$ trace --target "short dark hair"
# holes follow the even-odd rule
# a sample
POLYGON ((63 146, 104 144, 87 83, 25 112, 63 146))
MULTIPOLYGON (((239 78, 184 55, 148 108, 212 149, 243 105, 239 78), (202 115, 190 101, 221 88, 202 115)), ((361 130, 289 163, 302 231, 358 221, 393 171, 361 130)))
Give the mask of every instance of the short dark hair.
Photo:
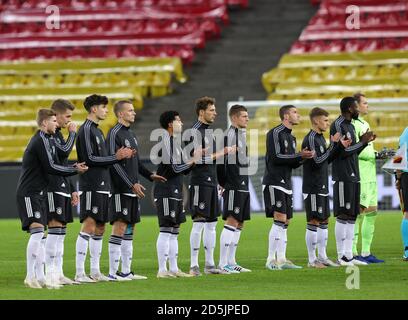
POLYGON ((293 108, 297 108, 293 105, 285 105, 283 106, 279 109, 279 115, 281 120, 284 120, 284 115, 290 112, 288 111, 293 108))
POLYGON ((49 109, 39 109, 37 113, 37 116, 36 121, 39 127, 40 127, 43 121, 48 119, 49 118, 53 116, 56 116, 56 114, 53 110, 49 109))
POLYGON ((247 108, 241 105, 234 105, 230 108, 229 113, 229 117, 231 118, 233 116, 237 115, 238 113, 238 116, 240 112, 247 112, 247 108))
POLYGON ((359 93, 355 93, 353 96, 358 103, 360 103, 361 97, 365 97, 366 96, 362 93, 358 92, 359 93))
POLYGON ((317 107, 316 107, 312 109, 309 114, 310 120, 311 120, 316 117, 323 116, 329 117, 329 113, 325 110, 321 108, 317 107))
POLYGON ((119 100, 121 101, 117 101, 114 105, 114 113, 117 117, 118 115, 118 114, 122 109, 125 104, 131 104, 133 103, 129 100, 119 100))
POLYGON ((345 97, 341 100, 340 105, 340 109, 342 113, 348 112, 349 108, 358 101, 353 97, 345 97))
POLYGON ((162 128, 167 129, 169 128, 169 124, 173 122, 175 120, 176 116, 179 116, 179 113, 176 111, 164 111, 160 116, 160 117, 159 121, 162 128))
POLYGON ((211 105, 215 105, 215 98, 208 97, 207 95, 196 100, 196 112, 197 116, 199 116, 199 112, 200 110, 204 110, 204 111, 211 105))
POLYGON ((53 101, 51 105, 51 110, 52 110, 56 113, 63 113, 69 110, 73 111, 75 108, 75 106, 68 100, 62 99, 58 99, 54 101, 53 101))
POLYGON ((108 103, 108 98, 105 96, 94 94, 93 95, 86 97, 83 104, 86 110, 90 113, 93 106, 103 105, 107 105, 108 103))

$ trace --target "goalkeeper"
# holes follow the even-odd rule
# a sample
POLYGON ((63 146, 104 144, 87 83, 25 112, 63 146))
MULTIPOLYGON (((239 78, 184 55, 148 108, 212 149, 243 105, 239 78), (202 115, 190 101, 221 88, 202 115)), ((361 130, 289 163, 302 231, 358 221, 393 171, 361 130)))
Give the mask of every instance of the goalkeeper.
MULTIPOLYGON (((377 206, 378 196, 376 174, 376 162, 377 154, 371 141, 366 148, 359 154, 359 165, 361 186, 360 197, 360 214, 357 219, 355 225, 355 231, 353 245, 353 255, 355 259, 368 263, 381 263, 385 261, 377 258, 371 253, 371 248, 375 227, 375 222, 377 215, 377 206), (361 231, 362 245, 361 254, 359 256, 357 246, 361 227, 361 231)), ((362 118, 368 114, 368 103, 366 97, 362 93, 358 93, 353 96, 359 104, 359 118, 356 120, 352 120, 355 130, 357 141, 358 142, 360 136, 370 129, 369 123, 362 118)))

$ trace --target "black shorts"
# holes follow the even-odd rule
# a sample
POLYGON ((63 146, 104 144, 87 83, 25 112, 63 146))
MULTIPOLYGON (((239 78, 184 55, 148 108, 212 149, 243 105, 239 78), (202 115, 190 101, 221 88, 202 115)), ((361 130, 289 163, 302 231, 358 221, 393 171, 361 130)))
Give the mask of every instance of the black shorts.
POLYGON ((31 195, 26 197, 17 195, 17 206, 20 218, 22 225, 22 230, 27 231, 29 230, 29 226, 33 223, 38 223, 46 227, 47 225, 47 218, 46 193, 44 192, 43 194, 35 195, 31 195))
POLYGON ((304 201, 306 213, 306 217, 308 222, 312 220, 313 219, 315 219, 319 221, 324 221, 330 217, 329 197, 328 196, 324 196, 317 194, 308 194, 306 198, 304 201))
POLYGON ((65 218, 66 222, 64 223, 73 223, 74 221, 74 211, 77 210, 77 206, 73 207, 71 204, 71 202, 72 198, 69 198, 69 205, 67 206, 65 218))
POLYGON ((48 221, 55 220, 60 222, 64 224, 73 222, 72 209, 71 202, 71 198, 58 194, 54 192, 47 192, 47 211, 48 221))
POLYGON ((80 197, 80 220, 81 224, 87 217, 90 217, 100 224, 108 222, 109 211, 109 195, 104 193, 100 193, 95 191, 84 191, 80 197))
POLYGON ((408 173, 402 173, 400 182, 402 198, 401 200, 402 200, 404 208, 404 212, 407 212, 408 210, 408 173))
POLYGON ((183 200, 178 198, 168 197, 159 197, 154 199, 157 211, 158 217, 159 227, 173 227, 182 223, 186 222, 185 212, 183 206, 183 200))
POLYGON ((286 215, 288 220, 293 217, 293 198, 292 194, 288 194, 284 192, 269 185, 266 185, 263 192, 264 198, 265 209, 266 217, 273 217, 275 211, 286 215))
POLYGON ((237 221, 242 222, 246 220, 250 220, 250 193, 242 191, 234 190, 229 190, 225 189, 223 195, 223 219, 226 220, 230 216, 236 219, 237 221))
POLYGON ((193 219, 197 217, 204 217, 208 223, 209 222, 216 221, 218 216, 220 215, 219 208, 218 190, 216 186, 212 187, 205 186, 191 185, 190 188, 190 208, 191 214, 193 219))
POLYGON ((354 217, 358 216, 360 212, 360 183, 347 182, 341 181, 335 181, 333 187, 333 198, 334 216, 336 217, 340 215, 346 215, 354 217))
POLYGON ((109 218, 111 225, 115 222, 120 220, 128 223, 129 224, 135 224, 140 222, 140 206, 138 198, 122 194, 113 194, 111 198, 111 204, 109 212, 109 218))

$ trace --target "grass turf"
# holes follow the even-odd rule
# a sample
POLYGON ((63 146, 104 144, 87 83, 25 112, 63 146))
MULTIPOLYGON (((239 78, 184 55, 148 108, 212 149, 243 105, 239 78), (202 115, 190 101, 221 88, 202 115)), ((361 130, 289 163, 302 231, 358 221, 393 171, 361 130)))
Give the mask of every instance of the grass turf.
MULTIPOLYGON (((401 214, 393 212, 380 212, 376 224, 376 230, 372 250, 379 258, 385 259, 387 263, 360 267, 360 290, 348 290, 345 285, 348 275, 345 268, 330 268, 319 270, 306 268, 307 256, 305 241, 305 214, 296 214, 288 230, 287 257, 297 264, 304 266, 301 270, 268 271, 264 266, 267 253, 268 237, 271 221, 261 214, 252 216, 252 220, 247 222, 241 237, 237 253, 237 262, 246 267, 252 269, 252 273, 232 275, 204 275, 196 278, 156 279, 157 266, 156 241, 158 232, 157 219, 153 217, 144 217, 141 224, 135 226, 133 270, 137 273, 148 276, 148 280, 133 281, 117 283, 102 283, 74 286, 66 286, 60 290, 30 289, 24 287, 23 282, 25 275, 25 252, 29 234, 20 231, 20 222, 16 220, 0 220, 0 299, 182 299, 318 299, 408 299, 408 263, 402 261, 402 247, 400 233, 401 214)), ((69 225, 65 243, 64 270, 66 275, 72 278, 75 272, 75 243, 80 225, 77 219, 74 224, 69 225)), ((182 226, 179 238, 179 267, 186 272, 189 267, 189 236, 191 225, 190 220, 182 226)), ((100 270, 106 274, 108 270, 108 243, 109 225, 104 239, 100 270)), ((335 259, 334 218, 330 222, 328 256, 335 259)), ((217 229, 217 244, 215 255, 217 263, 219 254, 219 236, 223 223, 219 221, 217 229)), ((201 248, 199 260, 202 268, 204 264, 204 252, 201 248)), ((89 253, 86 267, 89 271, 89 253)))

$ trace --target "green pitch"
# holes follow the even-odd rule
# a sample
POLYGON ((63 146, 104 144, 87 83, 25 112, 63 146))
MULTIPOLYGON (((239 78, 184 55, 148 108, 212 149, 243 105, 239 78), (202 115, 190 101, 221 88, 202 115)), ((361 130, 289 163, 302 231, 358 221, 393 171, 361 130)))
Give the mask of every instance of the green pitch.
MULTIPOLYGON (((381 213, 377 219, 373 251, 379 258, 387 260, 385 264, 372 265, 360 267, 360 289, 350 290, 346 288, 346 279, 351 275, 346 273, 346 268, 329 268, 321 270, 307 269, 307 254, 305 240, 305 214, 296 214, 288 231, 288 242, 287 257, 297 264, 304 266, 301 270, 268 271, 264 266, 267 253, 267 242, 271 221, 262 215, 253 215, 252 220, 248 222, 242 234, 237 253, 237 261, 244 266, 253 270, 252 273, 232 275, 204 275, 200 277, 183 279, 156 279, 157 265, 155 244, 158 232, 156 217, 144 217, 141 224, 137 225, 135 234, 133 270, 139 274, 146 275, 149 279, 120 283, 100 283, 65 287, 59 290, 37 289, 24 288, 23 282, 25 275, 25 250, 29 235, 20 231, 20 223, 16 220, 0 220, 0 299, 182 299, 372 299, 408 299, 408 262, 402 262, 402 247, 400 235, 401 213, 381 213)), ((75 267, 75 243, 80 224, 76 221, 73 225, 69 225, 66 241, 64 265, 65 275, 73 278, 75 267)), ((190 220, 182 226, 179 241, 179 266, 184 272, 189 270, 189 236, 191 225, 190 220)), ((104 248, 101 260, 101 271, 108 273, 108 239, 110 226, 104 239, 104 248)), ((334 220, 332 218, 330 228, 328 254, 330 258, 335 258, 334 220)), ((220 220, 217 232, 216 263, 219 255, 219 235, 223 224, 220 220)), ((201 248, 200 255, 201 270, 204 264, 204 253, 201 248)))

